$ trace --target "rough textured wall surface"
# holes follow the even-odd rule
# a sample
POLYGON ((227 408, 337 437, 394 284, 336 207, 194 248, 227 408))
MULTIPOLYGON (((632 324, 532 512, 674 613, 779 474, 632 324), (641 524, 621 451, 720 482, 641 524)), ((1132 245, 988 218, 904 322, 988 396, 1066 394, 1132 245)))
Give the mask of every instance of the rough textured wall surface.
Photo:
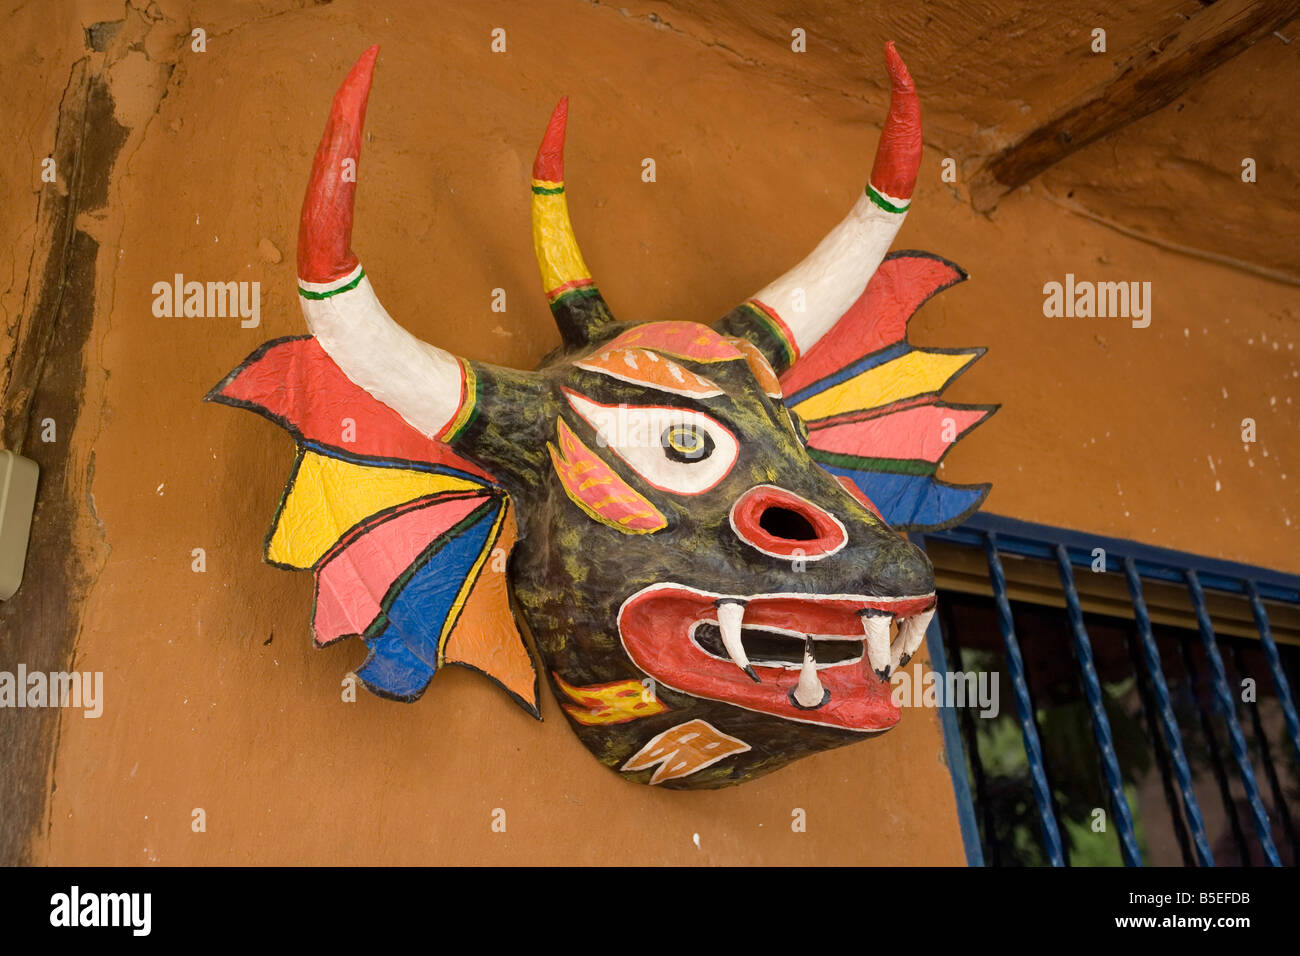
MULTIPOLYGON (((892 4, 834 0, 814 4, 783 2, 736 3, 731 0, 621 0, 604 4, 696 39, 757 68, 785 78, 812 98, 876 103, 883 95, 882 79, 869 66, 885 39, 908 39, 908 65, 921 87, 933 91, 927 102, 927 141, 956 159, 969 177, 988 157, 1044 122, 1075 96, 1113 80, 1130 56, 1160 45, 1210 5, 1200 0, 1072 0, 1024 4, 993 0, 934 0, 922 3, 892 4), (792 28, 807 29, 808 53, 800 57, 790 51, 792 28), (1105 29, 1106 52, 1092 50, 1092 30, 1105 29)), ((1278 272, 1300 284, 1300 246, 1279 238, 1300 235, 1300 133, 1287 121, 1300 88, 1300 19, 1195 82, 1174 103, 1079 150, 1023 191, 1076 207, 1149 238, 1278 272), (1241 161, 1247 156, 1258 161, 1258 181, 1251 186, 1241 183, 1241 161)), ((1018 193, 1010 204, 1031 201, 1018 193)))
MULTIPOLYGON (((883 738, 807 760, 731 792, 667 793, 627 785, 589 758, 548 696, 538 725, 475 674, 447 671, 417 705, 340 700, 340 678, 364 657, 360 644, 314 652, 307 633, 311 580, 262 565, 260 545, 291 463, 292 442, 266 421, 199 402, 205 391, 264 339, 303 332, 292 267, 299 200, 332 91, 357 53, 373 41, 383 46, 369 112, 354 244, 392 314, 418 335, 468 357, 527 367, 558 342, 535 275, 528 222, 528 167, 554 99, 572 95, 568 169, 571 208, 587 259, 612 306, 626 317, 712 319, 794 263, 844 214, 863 184, 884 110, 880 44, 891 34, 915 71, 932 132, 916 200, 896 248, 925 248, 965 265, 973 278, 926 305, 911 327, 916 344, 989 347, 989 354, 947 394, 955 402, 1001 401, 1003 410, 948 457, 942 472, 950 481, 994 481, 990 511, 1297 571, 1297 289, 1145 243, 1062 208, 1034 186, 985 217, 939 176, 941 158, 981 133, 964 114, 1015 117, 990 66, 939 71, 935 65, 986 46, 990 21, 1049 96, 1052 56, 1078 40, 1053 36, 1053 22, 1015 19, 999 5, 932 4, 923 16, 864 9, 809 19, 810 52, 795 65, 768 68, 786 16, 703 5, 685 21, 673 5, 548 2, 524 4, 160 3, 134 8, 108 2, 20 8, 8 16, 24 41, 0 54, 16 95, 5 133, 32 165, 1 180, 8 268, 1 296, 10 340, 19 339, 43 193, 37 163, 55 150, 59 104, 79 58, 111 95, 112 122, 126 131, 116 153, 98 149, 88 167, 108 171, 102 203, 89 196, 73 220, 93 269, 78 339, 45 354, 82 385, 57 444, 44 445, 29 427, 22 448, 46 467, 41 509, 61 518, 34 552, 23 599, 59 609, 57 634, 10 602, 0 619, 6 667, 40 645, 106 677, 105 715, 42 714, 55 728, 13 732, 31 745, 22 851, 47 863, 430 862, 957 863, 963 857, 935 713, 913 709, 883 738), (261 327, 244 330, 236 319, 155 319, 151 286, 179 272, 188 279, 261 281, 261 327), (1153 321, 1044 318, 1042 285, 1065 277, 1152 282, 1153 321), (81 27, 126 19, 96 50, 85 48, 81 27), (1259 443, 1240 443, 1243 417, 1259 421, 1259 443), (490 53, 491 28, 507 29, 508 53, 490 53), (508 312, 490 312, 491 289, 507 289, 508 312), (207 52, 186 45, 193 26, 207 30, 207 52), (657 159, 657 183, 641 182, 642 158, 657 159), (808 811, 807 833, 790 832, 793 808, 808 811), (507 810, 507 833, 490 832, 493 809, 507 810), (207 833, 191 832, 191 812, 206 810, 207 833), (206 572, 192 571, 192 549, 206 550, 206 572)), ((1195 107, 1144 121, 1185 144, 1202 132, 1195 107)), ((1067 161, 1106 168, 1103 143, 1067 161)), ((1142 219, 1153 232, 1167 227, 1155 198, 1142 219)), ((46 378, 54 412, 72 385, 46 378)), ((1132 159, 1163 184, 1153 153, 1132 159)), ((1065 187, 1066 164, 1050 173, 1054 193, 1065 187)), ((44 418, 40 400, 22 406, 29 421, 44 418)))

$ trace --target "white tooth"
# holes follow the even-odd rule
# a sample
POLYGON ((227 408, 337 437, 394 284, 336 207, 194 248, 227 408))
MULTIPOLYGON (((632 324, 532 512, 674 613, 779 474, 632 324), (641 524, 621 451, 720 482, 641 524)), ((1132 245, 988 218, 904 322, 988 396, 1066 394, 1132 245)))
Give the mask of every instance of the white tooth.
POLYGON ((793 693, 794 698, 801 707, 812 708, 820 706, 825 696, 825 692, 818 677, 816 665, 812 652, 811 642, 806 640, 802 667, 798 683, 793 693))
POLYGON ((744 648, 741 636, 745 607, 744 603, 736 601, 728 601, 717 606, 717 618, 723 644, 734 663, 753 679, 757 679, 744 648))
POLYGON ((915 653, 924 639, 928 625, 934 614, 934 608, 927 611, 902 620, 899 627, 898 635, 891 649, 892 666, 896 669, 902 664, 904 658, 910 659, 915 653))
POLYGON ((878 674, 888 669, 890 665, 890 616, 886 613, 878 614, 867 612, 861 618, 865 636, 869 663, 878 674))

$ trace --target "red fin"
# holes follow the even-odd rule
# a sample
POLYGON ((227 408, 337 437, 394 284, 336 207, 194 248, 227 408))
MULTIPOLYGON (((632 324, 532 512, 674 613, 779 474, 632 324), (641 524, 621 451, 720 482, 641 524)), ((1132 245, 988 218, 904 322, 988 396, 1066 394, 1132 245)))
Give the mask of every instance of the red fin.
POLYGON ((932 295, 966 278, 966 273, 953 263, 936 256, 905 252, 890 255, 882 263, 859 298, 828 332, 780 378, 785 395, 792 395, 865 356, 903 340, 911 315, 932 295))
POLYGON ((932 398, 908 407, 854 420, 838 422, 822 422, 810 427, 808 445, 812 448, 835 455, 861 458, 886 459, 938 463, 957 441, 994 411, 993 406, 952 406, 932 398))
POLYGON ((487 472, 453 452, 447 444, 423 436, 394 411, 351 382, 312 336, 273 340, 255 352, 208 395, 208 400, 244 407, 259 412, 292 432, 299 441, 316 443, 351 457, 356 456, 435 464, 455 468, 495 485, 495 479, 487 472))

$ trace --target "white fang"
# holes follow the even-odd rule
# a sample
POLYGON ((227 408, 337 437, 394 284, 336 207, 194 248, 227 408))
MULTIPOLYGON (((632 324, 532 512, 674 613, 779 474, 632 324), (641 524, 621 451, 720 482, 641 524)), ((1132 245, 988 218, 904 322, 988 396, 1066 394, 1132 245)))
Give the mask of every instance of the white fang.
POLYGON ((889 671, 891 662, 890 647, 890 615, 886 613, 878 613, 864 612, 861 619, 864 631, 868 659, 871 667, 883 679, 889 671))
POLYGON ((798 683, 793 693, 795 701, 802 707, 811 709, 820 706, 825 696, 825 692, 818 677, 816 664, 812 651, 811 641, 806 641, 804 651, 803 662, 798 683))
POLYGON ((900 624, 898 636, 895 640, 892 649, 892 664, 895 669, 899 667, 914 655, 924 638, 928 625, 934 614, 934 609, 932 609, 905 619, 900 624))
POLYGON ((745 606, 742 602, 730 601, 721 603, 717 607, 717 616, 722 642, 733 662, 754 680, 755 674, 745 651, 741 636, 745 606))

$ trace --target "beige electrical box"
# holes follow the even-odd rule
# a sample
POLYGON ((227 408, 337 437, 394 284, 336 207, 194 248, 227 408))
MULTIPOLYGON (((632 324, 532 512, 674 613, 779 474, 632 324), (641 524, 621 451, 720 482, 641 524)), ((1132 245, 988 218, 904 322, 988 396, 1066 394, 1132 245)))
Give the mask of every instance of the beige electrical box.
POLYGON ((9 600, 17 590, 22 579, 34 507, 39 469, 36 463, 6 450, 0 450, 0 600, 9 600))

